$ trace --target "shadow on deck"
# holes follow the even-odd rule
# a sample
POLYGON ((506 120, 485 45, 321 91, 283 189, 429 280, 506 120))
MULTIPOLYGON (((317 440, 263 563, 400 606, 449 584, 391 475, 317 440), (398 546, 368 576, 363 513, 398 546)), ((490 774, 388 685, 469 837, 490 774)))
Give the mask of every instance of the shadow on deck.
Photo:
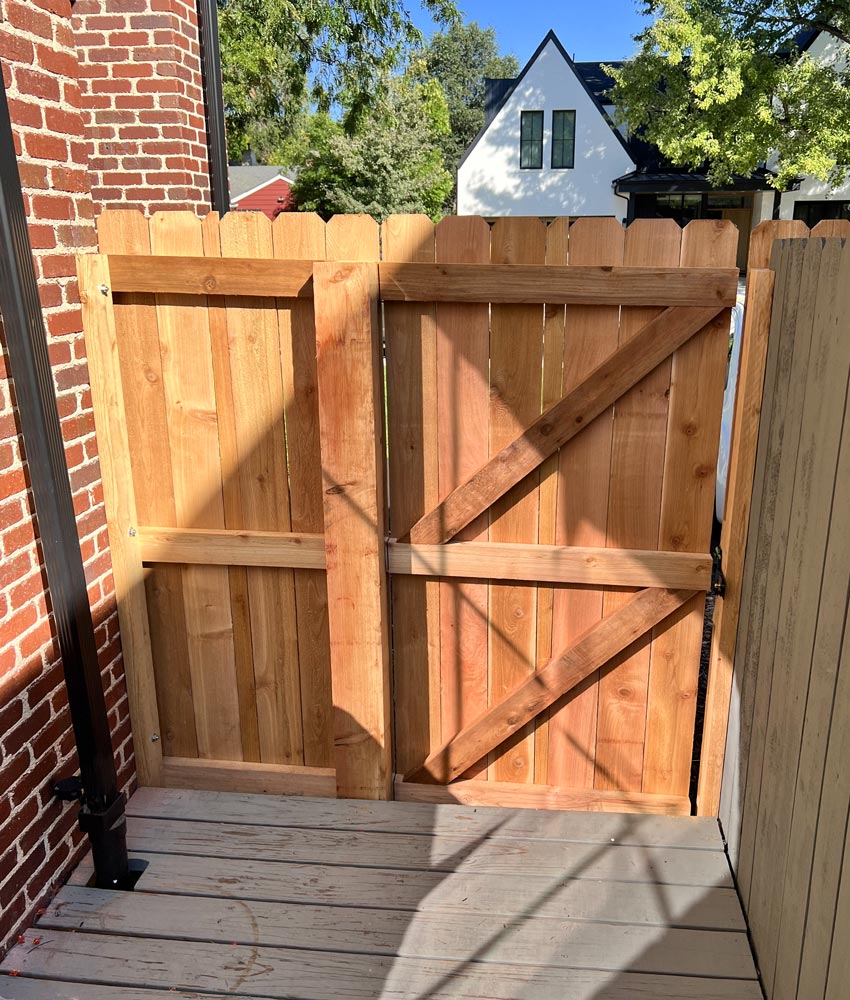
POLYGON ((318 1000, 349 998, 548 1000, 670 1000, 758 1000, 762 996, 717 823, 711 819, 519 810, 282 797, 145 788, 137 792, 127 809, 131 855, 148 863, 133 894, 88 889, 91 867, 85 860, 1 968, 15 977, 0 978, 0 1000, 169 1000, 192 997, 291 998, 318 1000))

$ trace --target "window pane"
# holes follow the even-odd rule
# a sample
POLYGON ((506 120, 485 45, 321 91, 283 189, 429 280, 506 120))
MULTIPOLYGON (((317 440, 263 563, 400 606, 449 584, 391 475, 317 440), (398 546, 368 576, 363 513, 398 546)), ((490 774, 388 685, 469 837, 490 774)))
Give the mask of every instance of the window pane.
POLYGON ((553 112, 552 125, 553 144, 552 149, 552 168, 572 168, 574 164, 575 126, 575 111, 558 110, 553 112))
POLYGON ((524 169, 542 169, 543 125, 543 111, 522 111, 521 116, 520 166, 524 169))

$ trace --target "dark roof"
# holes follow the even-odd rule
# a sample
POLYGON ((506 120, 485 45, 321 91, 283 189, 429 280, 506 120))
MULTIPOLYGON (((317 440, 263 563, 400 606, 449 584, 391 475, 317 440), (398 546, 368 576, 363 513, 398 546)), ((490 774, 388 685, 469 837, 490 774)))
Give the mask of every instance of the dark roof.
POLYGON ((575 63, 575 67, 588 90, 592 92, 598 101, 603 104, 611 103, 606 99, 614 83, 613 78, 603 69, 606 64, 618 70, 625 64, 621 61, 595 62, 584 61, 575 63))
MULTIPOLYGON (((710 182, 706 174, 701 172, 692 172, 685 169, 651 170, 640 168, 615 179, 614 188, 617 193, 639 192, 650 193, 682 193, 718 190, 718 186, 710 182)), ((750 177, 735 175, 729 183, 722 185, 721 190, 770 190, 769 178, 773 175, 766 168, 757 168, 750 177)))
POLYGON ((604 119, 610 124, 613 134, 628 153, 629 147, 620 132, 614 127, 595 92, 582 75, 553 30, 550 30, 543 39, 522 70, 517 78, 511 81, 498 102, 493 105, 491 117, 486 121, 484 126, 464 153, 458 165, 462 165, 483 136, 492 121, 511 96, 550 41, 554 43, 556 47, 568 65, 573 71, 604 119))

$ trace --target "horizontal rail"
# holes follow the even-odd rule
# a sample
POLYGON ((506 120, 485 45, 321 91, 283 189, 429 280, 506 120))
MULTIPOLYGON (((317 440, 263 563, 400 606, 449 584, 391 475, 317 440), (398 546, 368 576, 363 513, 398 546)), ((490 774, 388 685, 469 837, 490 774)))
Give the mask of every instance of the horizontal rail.
MULTIPOLYGON (((641 587, 709 589, 712 565, 710 556, 697 553, 486 542, 461 542, 446 544, 409 544, 390 539, 387 544, 388 571, 395 574, 438 577, 641 587)), ((324 570, 326 566, 323 535, 240 530, 143 527, 136 529, 143 562, 324 570)))
POLYGON ((137 528, 142 562, 199 565, 250 566, 256 567, 310 569, 322 570, 326 569, 324 538, 322 534, 292 533, 214 529, 193 529, 150 527, 137 528))
POLYGON ((488 542, 463 542, 444 544, 408 544, 392 540, 388 546, 388 567, 390 573, 475 579, 497 579, 519 581, 707 590, 710 584, 712 564, 711 556, 693 553, 488 542))
POLYGON ((336 793, 335 769, 291 765, 174 757, 164 756, 163 761, 163 780, 165 787, 206 791, 335 797, 336 793))
POLYGON ((666 815, 690 815, 690 799, 686 796, 637 792, 563 788, 554 786, 475 780, 458 780, 448 785, 422 784, 404 781, 402 775, 395 775, 394 790, 396 801, 436 804, 456 803, 480 806, 604 812, 629 812, 666 815))
POLYGON ((383 262, 379 266, 381 297, 386 301, 528 303, 645 306, 734 306, 737 295, 738 271, 730 268, 681 268, 611 267, 580 265, 556 266, 528 265, 395 263, 383 262))
MULTIPOLYGON (((736 303, 738 273, 735 269, 707 268, 670 268, 472 264, 383 263, 379 264, 381 298, 387 301, 417 301, 626 305, 631 306, 730 306, 736 303)), ((300 298, 313 297, 313 260, 284 261, 276 259, 108 255, 112 292, 300 298)))
POLYGON ((113 293, 128 292, 170 294, 250 296, 257 297, 309 298, 313 296, 313 260, 286 261, 272 259, 122 255, 108 255, 111 289, 113 293))

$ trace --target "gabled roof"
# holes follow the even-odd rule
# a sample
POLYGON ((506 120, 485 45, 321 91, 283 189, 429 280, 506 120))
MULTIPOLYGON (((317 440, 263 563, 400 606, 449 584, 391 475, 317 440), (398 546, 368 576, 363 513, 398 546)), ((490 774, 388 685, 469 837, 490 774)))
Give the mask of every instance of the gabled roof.
POLYGON ((271 165, 230 165, 228 169, 230 183, 231 201, 235 202, 261 189, 279 178, 291 183, 293 179, 286 175, 283 167, 271 165))
POLYGON ((457 167, 461 167, 486 132, 492 122, 510 98, 548 44, 552 42, 583 87, 605 121, 626 152, 631 157, 629 146, 619 131, 614 127, 597 94, 599 73, 601 73, 601 63, 588 63, 583 65, 596 68, 595 74, 589 70, 587 74, 594 83, 589 83, 576 64, 569 55, 553 30, 550 29, 517 77, 513 80, 492 110, 492 115, 464 153, 457 167))

